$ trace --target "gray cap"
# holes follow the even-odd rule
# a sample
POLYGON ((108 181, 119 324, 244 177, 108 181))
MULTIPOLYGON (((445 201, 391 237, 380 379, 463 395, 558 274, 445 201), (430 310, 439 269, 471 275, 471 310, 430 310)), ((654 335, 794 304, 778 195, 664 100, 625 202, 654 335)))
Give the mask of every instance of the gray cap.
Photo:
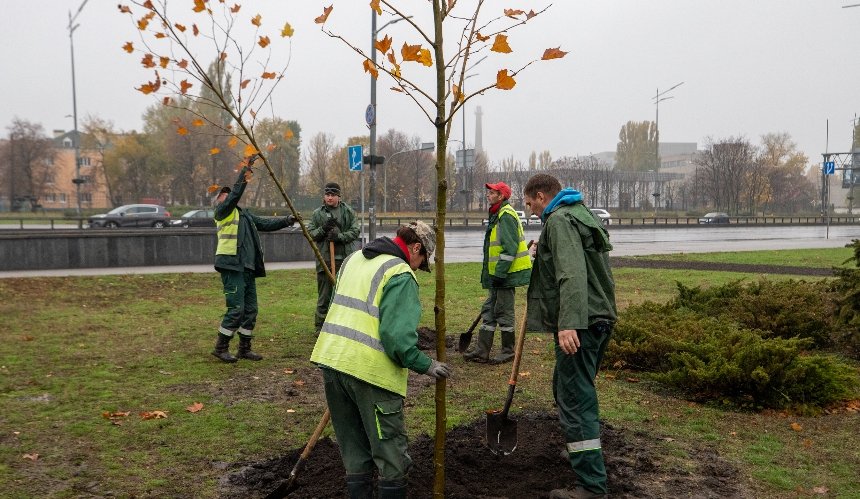
POLYGON ((425 260, 419 268, 421 270, 428 272, 430 272, 429 262, 431 257, 435 250, 436 240, 436 236, 434 230, 427 224, 421 221, 415 221, 405 225, 414 231, 420 240, 426 252, 427 256, 425 260))

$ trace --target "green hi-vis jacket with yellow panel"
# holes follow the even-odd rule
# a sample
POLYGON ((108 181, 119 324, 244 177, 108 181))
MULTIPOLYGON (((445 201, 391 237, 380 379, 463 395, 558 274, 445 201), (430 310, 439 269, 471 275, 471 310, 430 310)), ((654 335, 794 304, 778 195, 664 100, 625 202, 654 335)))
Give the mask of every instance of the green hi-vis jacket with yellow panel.
POLYGON ((484 241, 483 264, 481 278, 482 287, 488 289, 493 286, 491 276, 504 280, 504 287, 514 287, 523 286, 529 283, 532 265, 525 240, 523 228, 518 215, 507 201, 503 201, 498 211, 490 216, 484 241))
POLYGON ((421 312, 417 282, 411 269, 402 258, 385 254, 368 259, 358 250, 348 257, 340 271, 330 308, 311 356, 310 361, 349 375, 381 388, 406 397, 408 369, 421 373, 426 372, 432 360, 417 348, 417 336, 416 329, 421 312))

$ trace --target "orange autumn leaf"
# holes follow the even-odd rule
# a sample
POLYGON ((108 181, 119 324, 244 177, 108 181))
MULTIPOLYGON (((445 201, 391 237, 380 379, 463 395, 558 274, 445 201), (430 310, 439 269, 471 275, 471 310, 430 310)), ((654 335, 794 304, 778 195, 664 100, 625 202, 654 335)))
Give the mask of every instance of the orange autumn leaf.
POLYGON ((511 53, 512 51, 507 41, 507 36, 502 34, 498 34, 495 38, 494 42, 490 50, 494 52, 503 53, 511 53))
POLYGON ((201 12, 206 9, 205 4, 205 0, 194 0, 194 6, 193 11, 198 13, 201 12))
POLYGON ((504 9, 504 15, 508 17, 514 17, 518 15, 524 14, 524 10, 514 9, 504 9))
POLYGON ((398 92, 404 92, 403 89, 402 89, 398 87, 390 87, 390 91, 391 90, 398 92))
POLYGON ((452 92, 454 99, 455 102, 462 102, 464 99, 464 95, 462 94, 458 85, 454 84, 452 88, 452 92))
POLYGON ((134 49, 133 46, 132 42, 126 42, 123 46, 122 48, 128 53, 132 53, 134 49))
POLYGON ((798 432, 802 431, 803 427, 799 423, 793 422, 790 426, 792 430, 798 432))
POLYGON ((162 103, 166 106, 172 104, 173 101, 171 97, 167 96, 166 95, 163 99, 162 103))
POLYGON ((177 23, 174 25, 177 30, 181 32, 185 32, 187 28, 184 25, 177 23))
POLYGON ((196 413, 202 410, 204 406, 201 402, 196 402, 190 406, 186 407, 186 410, 191 413, 196 413))
POLYGON ((204 126, 205 122, 202 119, 198 118, 194 120, 193 119, 192 125, 196 127, 204 126))
POLYGON ((284 37, 292 37, 294 33, 294 30, 288 22, 287 21, 281 31, 281 36, 284 37))
POLYGON ((263 72, 261 76, 261 78, 266 79, 275 79, 276 75, 276 73, 274 72, 263 72))
POLYGON ((283 134, 284 138, 288 140, 294 137, 294 134, 292 130, 291 129, 287 129, 287 131, 283 134))
POLYGON ((258 14, 256 16, 251 19, 251 24, 256 25, 254 26, 260 27, 261 25, 261 16, 262 15, 258 14))
POLYGON ((503 90, 510 90, 516 85, 516 81, 512 77, 508 75, 508 70, 504 69, 497 72, 497 79, 496 88, 503 90))
POLYGON ((21 458, 26 459, 33 461, 39 460, 38 459, 40 454, 36 453, 26 453, 28 454, 23 454, 21 458))
POLYGON ((152 68, 156 66, 156 65, 153 59, 153 55, 148 53, 141 59, 141 64, 146 68, 152 68))
POLYGON ((180 82, 180 91, 183 95, 187 93, 188 89, 189 89, 194 85, 186 80, 182 80, 182 82, 180 82))
POLYGON ((387 54, 387 58, 389 62, 393 65, 397 66, 397 63, 396 58, 393 51, 387 54))
POLYGON ((476 36, 477 40, 483 42, 489 39, 490 37, 489 35, 485 36, 483 34, 482 36, 480 32, 476 32, 476 36))
POLYGON ((241 89, 245 89, 250 82, 251 81, 250 79, 246 79, 241 82, 240 87, 241 89))
POLYGON ((194 36, 198 36, 199 32, 199 30, 196 24, 193 24, 192 26, 193 34, 194 36))
POLYGON ((188 65, 188 61, 184 59, 178 63, 177 64, 180 68, 185 69, 186 69, 188 65))
POLYGON ((419 58, 418 56, 417 62, 419 62, 425 66, 429 67, 432 66, 432 57, 429 49, 424 49, 422 48, 419 53, 419 58))
POLYGON ((239 4, 235 4, 233 5, 235 6, 231 7, 230 12, 236 14, 234 13, 238 13, 241 7, 239 4))
POLYGON ((139 30, 143 31, 147 28, 149 20, 145 18, 143 18, 138 21, 137 25, 139 30))
POLYGON ((169 65, 170 59, 167 57, 161 56, 159 65, 163 68, 167 68, 168 63, 169 65))
POLYGON ((129 7, 124 5, 119 4, 118 7, 119 11, 122 13, 131 13, 131 11, 129 7))
POLYGON ((136 89, 146 95, 150 93, 157 92, 160 88, 161 84, 161 80, 159 75, 157 71, 155 71, 155 80, 152 82, 148 82, 142 85, 136 89))
POLYGON ((388 52, 390 48, 392 43, 392 39, 387 35, 381 40, 376 40, 374 43, 375 48, 380 52, 384 54, 388 52))
POLYGON ((120 412, 122 411, 114 412, 110 412, 106 411, 102 413, 102 417, 106 419, 113 419, 117 418, 126 417, 130 415, 130 412, 120 412))
POLYGON ((228 147, 233 148, 238 144, 238 138, 234 136, 232 136, 228 141, 228 147))
POLYGON ((227 53, 225 52, 221 52, 220 54, 220 58, 223 62, 224 59, 225 61, 227 57, 227 53))
POLYGON ((528 20, 532 18, 537 16, 537 13, 534 12, 534 10, 530 10, 526 15, 526 20, 528 20))
POLYGON ((221 186, 217 184, 211 184, 207 189, 207 193, 211 195, 212 194, 213 194, 221 188, 221 186))
POLYGON ((276 147, 276 145, 272 143, 271 143, 269 144, 268 144, 266 149, 267 151, 268 152, 272 152, 276 147))
POLYGON ((420 45, 408 45, 405 41, 401 49, 401 56, 402 60, 407 61, 417 61, 420 53, 421 47, 420 45))
POLYGON ((560 58, 564 57, 568 52, 561 51, 559 47, 555 47, 557 48, 552 48, 546 49, 541 59, 542 60, 548 60, 560 58))
POLYGON ((372 62, 368 59, 364 59, 366 60, 363 63, 363 67, 365 71, 366 72, 370 73, 373 78, 376 79, 378 78, 378 71, 374 66, 372 62))
POLYGON ((329 16, 333 9, 333 5, 328 6, 330 7, 324 8, 323 13, 323 14, 315 18, 314 21, 317 24, 324 24, 329 16))
POLYGON ((176 130, 178 134, 183 136, 188 134, 188 129, 184 127, 180 127, 176 130))
POLYGON ((145 411, 140 413, 140 417, 145 420, 156 419, 160 419, 167 418, 167 411, 154 410, 156 411, 145 411))
POLYGON ((244 156, 247 157, 259 153, 259 151, 251 144, 247 144, 245 147, 244 152, 244 156))
POLYGON ((154 35, 156 39, 160 39, 167 38, 167 35, 164 33, 162 32, 158 32, 154 35))
POLYGON ((382 11, 380 5, 380 0, 371 0, 369 4, 372 10, 376 11, 377 15, 382 15, 382 11))
POLYGON ((260 36, 259 39, 258 44, 262 47, 260 48, 264 48, 270 44, 270 40, 268 36, 260 36))

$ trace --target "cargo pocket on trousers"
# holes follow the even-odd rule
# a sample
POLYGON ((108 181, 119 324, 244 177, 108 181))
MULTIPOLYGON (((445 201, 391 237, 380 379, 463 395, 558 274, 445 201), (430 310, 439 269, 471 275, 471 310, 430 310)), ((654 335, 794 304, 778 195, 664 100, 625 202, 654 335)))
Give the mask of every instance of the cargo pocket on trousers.
POLYGON ((380 440, 390 439, 405 434, 404 420, 402 416, 403 404, 403 399, 394 399, 396 400, 379 401, 375 403, 375 408, 377 433, 380 440))

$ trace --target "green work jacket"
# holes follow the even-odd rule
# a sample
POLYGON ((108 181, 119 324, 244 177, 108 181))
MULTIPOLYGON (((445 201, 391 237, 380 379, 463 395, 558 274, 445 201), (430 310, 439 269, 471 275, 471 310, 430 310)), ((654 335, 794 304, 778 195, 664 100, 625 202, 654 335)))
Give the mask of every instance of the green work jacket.
POLYGON ((561 330, 582 330, 599 321, 615 322, 617 318, 614 283, 609 263, 608 253, 611 249, 606 230, 597 219, 581 202, 568 205, 560 205, 546 215, 539 239, 528 291, 527 329, 531 331, 556 333, 561 330))
MULTIPOLYGON (((310 221, 307 226, 308 231, 312 239, 317 243, 324 261, 328 263, 330 259, 330 250, 328 242, 325 238, 323 227, 328 220, 332 218, 336 220, 340 231, 335 242, 335 252, 334 256, 336 261, 341 261, 356 249, 356 241, 360 234, 360 227, 354 211, 349 205, 341 201, 336 207, 331 208, 326 205, 321 206, 314 211, 310 221)), ((322 264, 317 260, 316 265, 316 272, 323 272, 322 264)))

